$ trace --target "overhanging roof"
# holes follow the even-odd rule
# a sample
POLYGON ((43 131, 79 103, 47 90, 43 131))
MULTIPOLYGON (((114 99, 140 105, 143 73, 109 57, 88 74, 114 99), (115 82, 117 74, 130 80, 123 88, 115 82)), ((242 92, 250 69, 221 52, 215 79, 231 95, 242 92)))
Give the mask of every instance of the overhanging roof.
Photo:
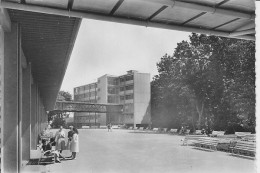
POLYGON ((12 22, 16 22, 20 24, 21 28, 21 39, 23 52, 28 61, 31 63, 32 70, 32 74, 34 79, 35 84, 39 87, 40 94, 42 98, 46 110, 52 110, 54 107, 57 95, 61 85, 74 44, 78 31, 80 25, 81 19, 70 17, 38 13, 15 10, 9 10, 9 15, 12 22))
POLYGON ((15 9, 67 16, 100 20, 139 25, 149 27, 154 27, 184 31, 193 32, 216 35, 220 36, 238 38, 251 40, 255 40, 255 0, 43 0, 2 0, 0 6, 6 8, 15 9))

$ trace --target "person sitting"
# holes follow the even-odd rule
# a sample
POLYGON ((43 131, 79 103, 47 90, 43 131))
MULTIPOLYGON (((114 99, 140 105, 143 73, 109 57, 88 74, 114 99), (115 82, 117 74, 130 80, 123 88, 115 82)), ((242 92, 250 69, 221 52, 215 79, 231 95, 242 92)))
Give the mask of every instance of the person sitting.
POLYGON ((44 152, 45 152, 44 155, 49 156, 47 155, 52 155, 53 153, 55 162, 61 163, 59 162, 61 162, 59 158, 62 157, 60 158, 65 159, 60 153, 59 151, 55 150, 52 149, 52 145, 53 146, 55 142, 54 139, 51 139, 48 143, 48 140, 42 140, 42 145, 41 147, 44 152))

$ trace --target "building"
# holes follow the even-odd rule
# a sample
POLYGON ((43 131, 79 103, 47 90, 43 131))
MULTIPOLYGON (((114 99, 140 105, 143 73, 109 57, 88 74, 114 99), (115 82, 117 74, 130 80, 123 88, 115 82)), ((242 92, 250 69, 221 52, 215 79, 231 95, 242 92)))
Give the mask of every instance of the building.
POLYGON ((24 169, 29 160, 35 157, 34 153, 36 152, 41 131, 48 127, 48 112, 54 109, 56 100, 66 69, 80 25, 81 19, 70 17, 59 16, 51 14, 38 13, 19 10, 4 9, 0 6, 0 172, 10 173, 27 172, 24 169), (66 39, 63 38, 66 34, 66 39))
POLYGON ((74 114, 74 123, 80 126, 84 125, 97 126, 103 126, 109 123, 120 125, 124 124, 130 126, 146 126, 150 124, 151 117, 150 112, 150 99, 151 95, 150 84, 150 73, 140 73, 133 70, 129 70, 126 74, 119 76, 114 76, 106 74, 98 78, 97 82, 81 86, 74 88, 74 100, 92 103, 113 104, 123 104, 123 113, 97 113, 93 112, 89 113, 83 112, 74 114))

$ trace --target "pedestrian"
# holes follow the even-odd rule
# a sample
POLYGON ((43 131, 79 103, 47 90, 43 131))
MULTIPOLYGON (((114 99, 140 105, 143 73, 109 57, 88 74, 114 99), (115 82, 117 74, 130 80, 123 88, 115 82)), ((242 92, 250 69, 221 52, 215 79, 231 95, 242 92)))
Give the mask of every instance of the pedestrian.
POLYGON ((65 142, 65 133, 63 129, 63 126, 60 126, 60 128, 56 133, 55 138, 56 146, 56 150, 57 150, 61 153, 63 152, 61 151, 66 149, 65 142))
POLYGON ((72 159, 76 159, 76 153, 79 152, 79 138, 78 134, 79 134, 77 129, 74 127, 73 128, 73 133, 74 131, 71 142, 71 147, 70 149, 72 153, 72 159))
MULTIPOLYGON (((68 138, 67 149, 70 150, 71 146, 71 144, 74 132, 73 130, 73 126, 69 126, 70 130, 68 133, 68 138)), ((72 155, 71 154, 70 158, 74 157, 72 155)))
POLYGON ((108 132, 111 131, 112 133, 112 127, 111 123, 108 123, 107 128, 108 128, 108 132))

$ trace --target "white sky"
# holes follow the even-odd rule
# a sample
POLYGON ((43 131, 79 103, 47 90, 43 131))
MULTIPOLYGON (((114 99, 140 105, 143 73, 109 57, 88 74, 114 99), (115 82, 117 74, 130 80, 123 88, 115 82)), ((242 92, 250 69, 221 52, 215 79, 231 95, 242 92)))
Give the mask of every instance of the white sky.
POLYGON ((184 40, 188 40, 188 36, 192 33, 168 30, 123 24, 83 19, 70 60, 63 82, 61 90, 69 91, 73 95, 73 88, 78 86, 97 81, 97 78, 105 74, 118 75, 123 75, 129 70, 136 70, 140 72, 151 73, 151 77, 157 74, 157 70, 156 63, 159 62, 161 57, 167 53, 168 54, 172 55, 178 43, 184 40))

